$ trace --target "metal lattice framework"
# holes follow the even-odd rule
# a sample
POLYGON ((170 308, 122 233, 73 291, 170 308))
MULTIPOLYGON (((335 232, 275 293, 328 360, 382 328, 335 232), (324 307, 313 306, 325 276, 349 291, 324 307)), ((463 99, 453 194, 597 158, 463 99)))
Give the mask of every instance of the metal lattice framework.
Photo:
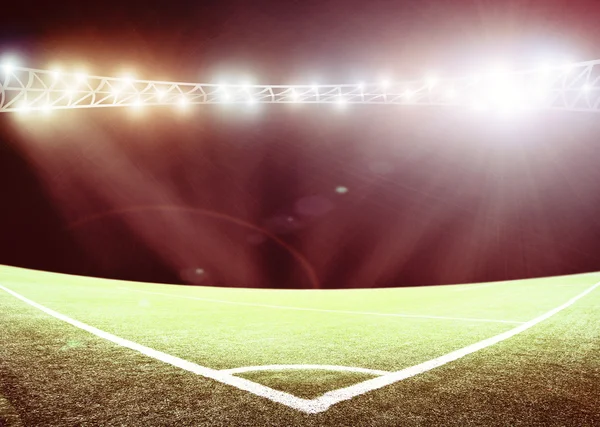
POLYGON ((0 112, 30 111, 35 110, 47 111, 61 109, 156 105, 221 104, 290 103, 383 104, 455 106, 479 109, 497 108, 501 109, 524 108, 600 112, 600 59, 555 67, 515 72, 497 71, 467 78, 447 79, 430 78, 410 81, 396 81, 362 84, 304 85, 228 85, 141 80, 111 77, 91 76, 75 73, 62 73, 57 71, 5 66, 0 72, 0 112))

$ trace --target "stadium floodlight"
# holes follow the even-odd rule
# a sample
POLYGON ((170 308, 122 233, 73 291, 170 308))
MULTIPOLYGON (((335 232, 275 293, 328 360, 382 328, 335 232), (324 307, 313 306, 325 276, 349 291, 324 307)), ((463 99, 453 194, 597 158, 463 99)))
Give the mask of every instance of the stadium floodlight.
POLYGON ((58 68, 54 68, 52 71, 52 75, 55 80, 58 80, 61 76, 62 73, 60 69, 58 68))
POLYGON ((22 101, 24 102, 21 102, 17 110, 19 113, 24 114, 28 114, 31 110, 30 106, 26 103, 28 102, 22 101))
POLYGON ((546 74, 550 73, 551 69, 550 65, 546 63, 541 63, 537 69, 539 73, 546 74))
POLYGON ((488 109, 488 105, 486 103, 479 101, 475 101, 472 105, 472 109, 476 111, 483 111, 488 109))
POLYGON ((2 68, 5 74, 7 74, 7 75, 12 73, 15 67, 14 63, 12 60, 8 59, 2 62, 2 68))
POLYGON ((569 73, 573 70, 574 66, 574 65, 571 61, 567 61, 563 64, 562 69, 563 69, 565 73, 569 73))
POLYGON ((299 100, 300 96, 295 89, 296 88, 292 88, 290 92, 291 92, 291 96, 293 101, 296 102, 299 100))
POLYGON ((51 113, 52 111, 52 105, 49 103, 47 103, 41 107, 41 110, 44 115, 47 115, 51 113))
POLYGON ((128 74, 123 75, 120 79, 123 83, 127 85, 131 85, 134 81, 135 80, 133 76, 134 75, 128 74))
POLYGON ((438 83, 439 79, 434 75, 428 75, 425 80, 429 89, 431 89, 438 83))
POLYGON ((452 99, 454 99, 456 96, 456 90, 454 88, 450 88, 448 89, 447 89, 445 94, 447 98, 452 99))
POLYGON ((157 97, 159 100, 163 99, 166 92, 165 90, 159 87, 156 87, 156 93, 157 97))
POLYGON ((87 80, 87 76, 85 73, 81 72, 76 72, 78 73, 75 73, 76 82, 79 83, 83 83, 87 80))
POLYGON ((179 110, 183 111, 187 110, 189 106, 189 102, 188 98, 183 95, 182 95, 177 102, 177 106, 179 109, 179 110))
POLYGON ((138 97, 133 103, 132 105, 136 108, 141 108, 144 104, 142 100, 138 97))

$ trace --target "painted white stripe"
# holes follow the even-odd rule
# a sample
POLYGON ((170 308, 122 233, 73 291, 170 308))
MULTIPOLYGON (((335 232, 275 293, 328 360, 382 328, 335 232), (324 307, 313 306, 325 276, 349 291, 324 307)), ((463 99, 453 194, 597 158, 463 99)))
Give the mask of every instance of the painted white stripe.
POLYGON ((40 310, 49 315, 106 340, 138 352, 152 358, 182 369, 220 382, 288 406, 307 413, 320 412, 326 409, 318 407, 316 403, 311 400, 303 399, 281 391, 275 390, 254 382, 193 363, 153 349, 109 333, 69 317, 44 306, 29 299, 1 285, 1 289, 22 301, 40 310))
POLYGON ((431 370, 498 343, 519 334, 565 309, 600 286, 598 282, 561 305, 532 320, 503 333, 423 363, 356 384, 352 386, 328 392, 313 400, 299 398, 288 393, 275 390, 257 383, 216 370, 201 366, 116 336, 70 318, 24 297, 0 284, 1 289, 30 305, 56 318, 114 343, 128 348, 177 367, 238 388, 309 414, 324 412, 333 405, 360 395, 431 370))
POLYGON ((288 306, 254 303, 241 302, 225 300, 197 297, 177 295, 170 293, 137 290, 132 288, 118 287, 121 289, 140 293, 160 295, 169 297, 227 304, 277 309, 316 312, 345 314, 358 315, 366 315, 388 317, 445 320, 475 322, 515 324, 522 324, 525 322, 511 320, 489 319, 462 317, 453 317, 395 313, 387 313, 360 311, 338 310, 288 306))
POLYGON ((353 367, 334 365, 325 365, 303 364, 297 364, 293 365, 266 365, 243 367, 221 370, 220 372, 231 374, 236 374, 248 372, 261 371, 300 370, 323 370, 345 372, 352 372, 369 374, 379 376, 389 374, 391 373, 387 371, 371 369, 357 367, 353 367))
POLYGON ((503 341, 523 332, 528 329, 549 318, 561 311, 569 307, 577 301, 591 292, 599 286, 600 286, 600 281, 560 306, 555 308, 536 318, 512 329, 508 331, 431 360, 390 374, 356 384, 345 388, 332 391, 326 393, 317 399, 322 403, 329 406, 379 388, 383 387, 441 366, 488 347, 503 341))

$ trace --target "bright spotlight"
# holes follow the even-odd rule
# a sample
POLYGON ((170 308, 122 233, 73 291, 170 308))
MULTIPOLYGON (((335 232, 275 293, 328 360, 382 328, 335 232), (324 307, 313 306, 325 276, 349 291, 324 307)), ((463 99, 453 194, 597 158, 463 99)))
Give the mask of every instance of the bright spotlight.
POLYGON ((551 68, 549 64, 545 63, 539 65, 537 71, 543 74, 548 74, 551 70, 551 68))
POLYGON ((364 84, 363 82, 359 82, 357 85, 357 88, 362 91, 364 88, 364 84))
POLYGON ((406 100, 410 100, 411 99, 413 94, 411 90, 407 89, 406 89, 404 93, 404 98, 405 96, 406 100))
POLYGON ((255 98, 251 97, 247 100, 247 105, 254 106, 257 102, 255 98))
POLYGON ((390 83, 390 81, 388 79, 384 79, 381 81, 381 85, 384 89, 385 88, 389 87, 390 83))
POLYGON ((189 104, 189 100, 184 96, 183 96, 179 99, 178 104, 178 106, 182 109, 183 109, 187 108, 189 104))
POLYGON ((292 88, 291 91, 291 96, 293 101, 297 102, 299 100, 300 96, 295 89, 292 88))
POLYGON ((13 72, 15 67, 14 62, 11 60, 5 60, 2 64, 2 68, 3 70, 7 75, 13 72))
POLYGON ((166 91, 164 89, 160 88, 156 88, 156 91, 157 97, 159 100, 163 99, 166 93, 166 91))
POLYGON ((75 76, 77 83, 83 83, 87 80, 87 76, 85 73, 79 72, 75 74, 75 76))
POLYGON ((62 73, 60 69, 56 68, 52 70, 52 75, 55 80, 56 80, 60 78, 62 73))
POLYGON ((24 114, 28 114, 31 110, 30 106, 26 103, 28 102, 22 101, 24 102, 21 102, 17 110, 19 113, 24 114))
POLYGON ((446 90, 446 97, 450 99, 454 99, 456 96, 456 92, 454 88, 450 88, 446 90))
POLYGON ((136 108, 140 108, 144 105, 143 101, 139 98, 137 98, 133 103, 132 105, 136 108))
POLYGON ((133 76, 130 74, 126 74, 120 79, 127 85, 131 85, 134 81, 135 80, 133 76))
POLYGON ((52 105, 49 103, 48 103, 41 107, 41 110, 44 115, 49 115, 52 110, 52 105))
POLYGON ((339 108, 345 108, 347 105, 347 100, 345 98, 341 97, 336 101, 336 103, 339 108))
POLYGON ((484 111, 488 109, 488 105, 486 103, 478 101, 476 101, 472 104, 472 108, 477 111, 484 111))
POLYGON ((568 61, 564 63, 562 67, 563 69, 566 73, 570 73, 573 69, 575 65, 572 62, 568 61))
POLYGON ((583 91, 585 92, 589 92, 591 90, 591 86, 589 84, 585 84, 582 88, 583 91))
POLYGON ((111 90, 113 96, 118 96, 121 90, 119 87, 113 86, 111 90))
POLYGON ((312 89, 313 91, 318 92, 319 88, 320 87, 316 84, 312 84, 312 89))
POLYGON ((437 84, 439 80, 436 76, 432 75, 431 75, 426 78, 426 82, 429 89, 431 89, 437 84))

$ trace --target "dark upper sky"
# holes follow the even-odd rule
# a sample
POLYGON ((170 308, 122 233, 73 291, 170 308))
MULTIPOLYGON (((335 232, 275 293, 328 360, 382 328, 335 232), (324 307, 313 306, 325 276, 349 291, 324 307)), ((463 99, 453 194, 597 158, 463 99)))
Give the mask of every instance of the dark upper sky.
MULTIPOLYGON (((597 115, 546 111, 512 119, 478 116, 459 110, 420 107, 354 106, 342 112, 326 106, 264 106, 253 112, 202 105, 183 117, 167 107, 150 110, 139 116, 120 109, 63 111, 47 119, 16 120, 9 113, 0 115, 0 263, 97 276, 165 282, 272 287, 372 287, 496 280, 600 270, 600 186, 599 155, 600 124, 597 115)), ((257 83, 331 83, 375 80, 383 75, 414 78, 431 70, 457 76, 499 60, 509 64, 529 66, 544 60, 584 60, 600 58, 599 1, 504 1, 486 0, 356 1, 350 0, 133 2, 104 1, 11 2, 1 6, 0 51, 17 56, 23 65, 39 68, 59 64, 63 69, 81 67, 98 75, 133 71, 141 78, 186 81, 252 80, 257 83)))

